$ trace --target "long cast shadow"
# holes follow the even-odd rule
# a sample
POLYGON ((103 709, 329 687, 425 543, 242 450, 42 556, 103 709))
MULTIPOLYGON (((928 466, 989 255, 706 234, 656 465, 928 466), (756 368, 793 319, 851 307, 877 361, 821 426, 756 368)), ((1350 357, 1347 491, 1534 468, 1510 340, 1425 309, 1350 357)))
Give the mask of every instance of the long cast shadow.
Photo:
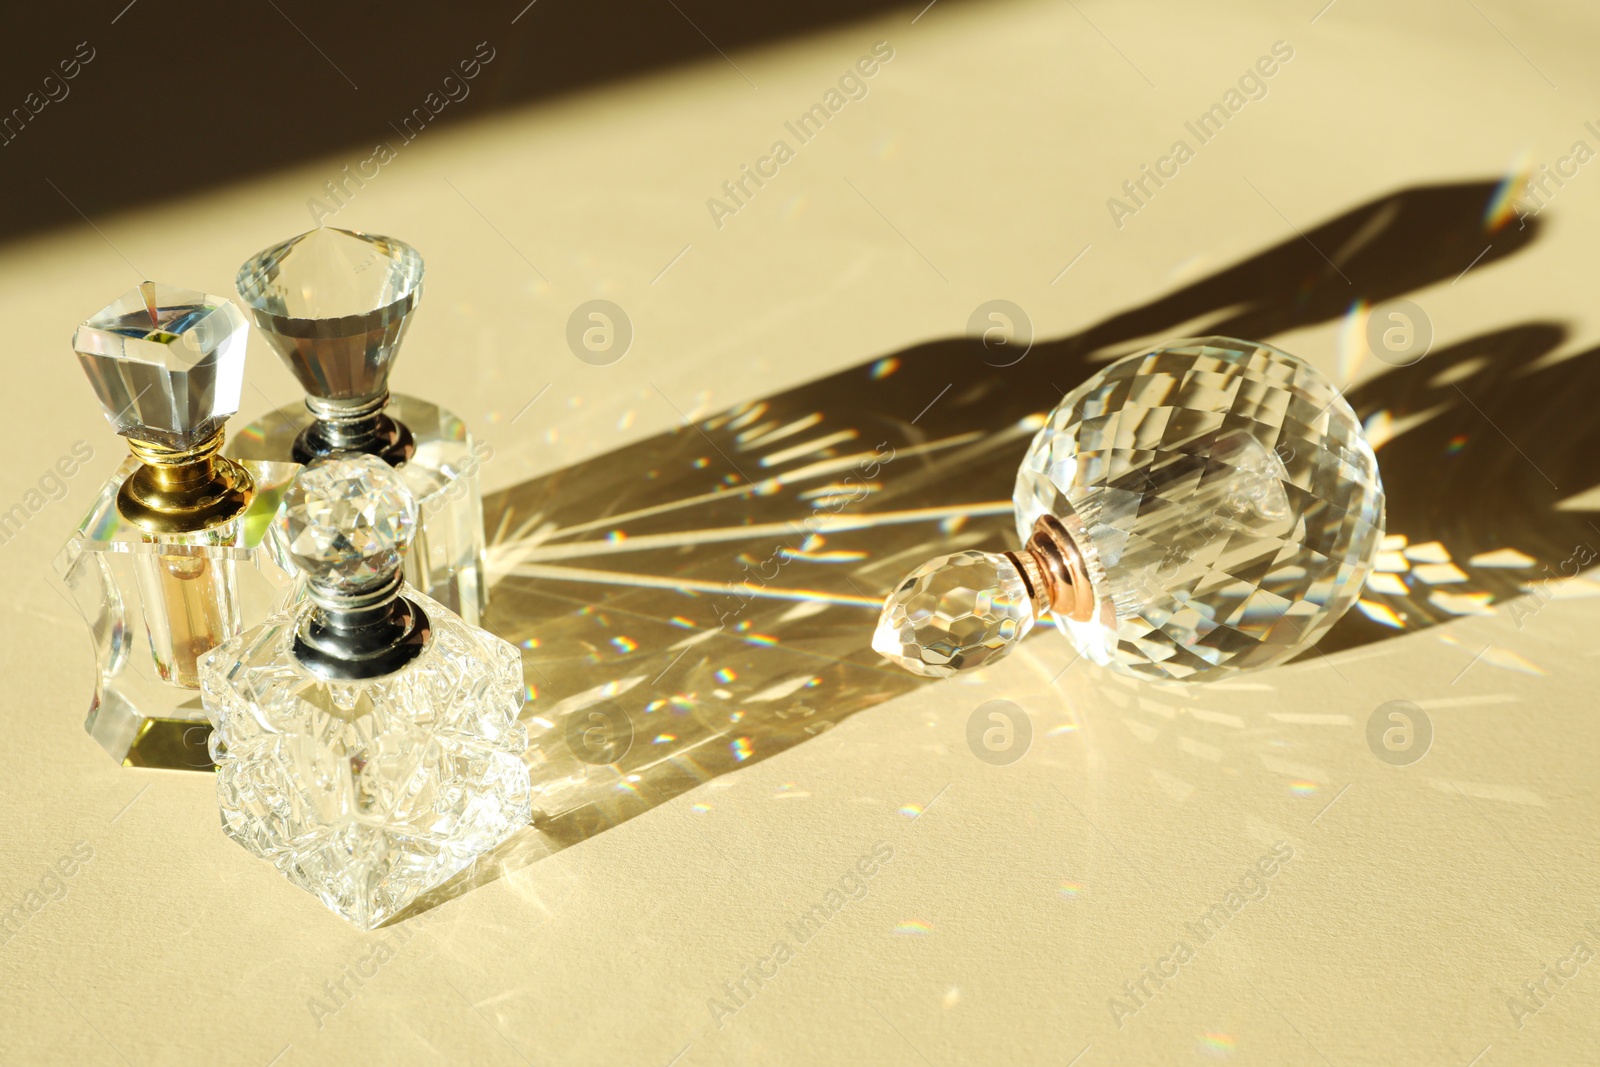
MULTIPOLYGON (((1036 343, 1024 358, 1005 367, 979 339, 959 337, 917 345, 494 494, 485 503, 496 585, 489 625, 525 648, 535 826, 419 909, 611 827, 707 780, 786 749, 864 709, 925 684, 881 661, 867 646, 880 598, 909 567, 942 551, 1012 547, 1011 493, 1015 469, 1045 411, 1102 364, 1155 339, 1212 332, 1259 339, 1344 317, 1358 301, 1379 304, 1519 252, 1538 237, 1537 223, 1494 231, 1485 220, 1497 183, 1482 181, 1411 188, 1373 200, 1233 266, 1063 339, 1036 343)), ((1385 576, 1321 644, 1329 653, 1493 607, 1600 537, 1584 515, 1561 504, 1595 485, 1595 425, 1584 410, 1600 385, 1600 349, 1552 360, 1566 333, 1557 323, 1519 323, 1460 342, 1366 382, 1348 396, 1377 439, 1393 537, 1385 576)))

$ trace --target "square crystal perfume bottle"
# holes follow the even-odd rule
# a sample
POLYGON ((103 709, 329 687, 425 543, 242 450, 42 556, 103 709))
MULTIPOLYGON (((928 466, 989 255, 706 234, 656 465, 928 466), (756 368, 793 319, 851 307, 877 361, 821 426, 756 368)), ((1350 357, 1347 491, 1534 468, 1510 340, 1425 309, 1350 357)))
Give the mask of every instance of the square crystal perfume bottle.
POLYGON ((396 239, 321 227, 259 252, 240 268, 236 285, 258 326, 306 391, 305 405, 290 405, 255 421, 234 437, 228 454, 240 460, 305 463, 316 457, 351 452, 374 454, 399 469, 419 504, 421 519, 406 564, 406 580, 476 626, 487 603, 484 564, 485 548, 479 478, 481 450, 459 418, 433 403, 388 392, 388 375, 423 289, 424 260, 414 248, 396 239))
POLYGON ((278 537, 306 582, 306 598, 214 650, 201 665, 205 707, 214 725, 210 741, 223 827, 229 836, 352 923, 369 930, 403 913, 421 894, 442 884, 531 821, 531 781, 522 757, 528 739, 518 716, 525 697, 520 655, 511 644, 467 623, 444 606, 402 582, 402 559, 418 521, 418 507, 401 473, 370 454, 351 453, 315 460, 302 471, 285 497, 278 537))
POLYGON ((91 630, 97 674, 85 728, 116 760, 130 766, 209 770, 208 727, 200 698, 198 664, 203 655, 267 613, 293 582, 281 554, 265 537, 296 465, 233 461, 220 456, 225 422, 238 406, 249 325, 237 307, 222 297, 146 282, 77 327, 72 344, 113 428, 128 439, 132 455, 122 463, 56 559, 55 567, 91 630))

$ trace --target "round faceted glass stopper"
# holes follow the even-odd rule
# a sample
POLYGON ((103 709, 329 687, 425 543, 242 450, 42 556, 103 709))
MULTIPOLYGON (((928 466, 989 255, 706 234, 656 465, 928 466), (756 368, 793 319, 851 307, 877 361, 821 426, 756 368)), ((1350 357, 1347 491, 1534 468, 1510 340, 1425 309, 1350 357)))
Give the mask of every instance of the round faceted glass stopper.
POLYGON ((1085 656, 1123 672, 1156 679, 1211 680, 1281 662, 1315 643, 1358 598, 1384 532, 1384 497, 1376 460, 1355 413, 1327 378, 1301 359, 1268 345, 1218 336, 1151 349, 1110 364, 1063 398, 1035 438, 1019 471, 1014 500, 1019 534, 1025 541, 1039 515, 1052 513, 1068 528, 1083 557, 1097 603, 1091 622, 1061 621, 1085 656))
POLYGON ((964 551, 931 559, 909 574, 887 598, 872 641, 874 650, 914 674, 929 677, 946 677, 1003 657, 1029 633, 1035 620, 1030 598, 1021 573, 1007 556, 973 551, 964 551))
POLYGON ((285 495, 281 516, 288 552, 297 566, 316 583, 350 593, 365 592, 388 581, 399 568, 419 518, 417 504, 400 473, 377 457, 353 453, 320 459, 306 466, 285 495))

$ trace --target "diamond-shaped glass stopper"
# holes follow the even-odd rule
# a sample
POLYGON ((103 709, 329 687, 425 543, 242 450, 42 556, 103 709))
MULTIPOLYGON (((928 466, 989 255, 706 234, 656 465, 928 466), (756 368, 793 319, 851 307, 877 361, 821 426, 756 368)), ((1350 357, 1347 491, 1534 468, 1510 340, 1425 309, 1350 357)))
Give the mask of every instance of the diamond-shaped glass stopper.
POLYGON ((912 673, 926 677, 945 677, 1001 659, 1029 633, 1036 619, 1024 576, 1008 556, 968 550, 931 559, 910 573, 886 599, 871 646, 882 655, 912 673))
POLYGON ((116 433, 174 450, 187 450, 214 436, 237 409, 242 383, 248 325, 241 311, 226 298, 146 281, 78 326, 72 345, 116 433))
POLYGON ((236 285, 259 327, 311 397, 326 400, 358 400, 381 396, 386 391, 388 375, 413 311, 421 297, 424 265, 421 255, 408 244, 395 239, 326 227, 304 233, 260 252, 240 266, 236 285))
POLYGON ((395 579, 418 520, 418 506, 400 473, 377 457, 355 453, 316 460, 302 470, 285 496, 280 518, 290 557, 317 588, 346 596, 356 596, 385 586, 395 579))

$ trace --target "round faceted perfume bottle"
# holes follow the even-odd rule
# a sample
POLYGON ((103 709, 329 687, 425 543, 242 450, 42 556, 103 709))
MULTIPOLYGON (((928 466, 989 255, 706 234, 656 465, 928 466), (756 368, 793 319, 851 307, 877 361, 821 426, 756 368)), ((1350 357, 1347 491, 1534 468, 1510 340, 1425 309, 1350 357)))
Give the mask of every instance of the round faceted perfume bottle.
POLYGON ((234 462, 220 455, 227 418, 237 409, 246 352, 247 320, 226 298, 147 281, 81 324, 73 336, 73 346, 113 429, 128 439, 130 451, 54 562, 91 631, 96 657, 96 685, 84 728, 119 762, 129 766, 210 770, 197 666, 201 657, 250 622, 265 616, 292 580, 265 533, 296 467, 288 463, 234 462))
POLYGON ((1268 345, 1221 336, 1168 344, 1117 360, 1065 396, 1035 437, 1018 472, 1014 501, 1021 551, 996 554, 968 551, 931 560, 908 575, 887 598, 873 641, 876 651, 914 673, 938 678, 995 661, 1017 645, 1046 610, 1085 657, 1121 672, 1157 680, 1210 681, 1276 664, 1315 644, 1358 598, 1384 533, 1384 497, 1376 460, 1356 415, 1329 380, 1302 359, 1268 345))
POLYGON ((242 459, 307 462, 316 457, 355 452, 379 456, 400 471, 419 504, 420 519, 406 563, 406 580, 476 625, 487 602, 484 566, 485 544, 479 479, 480 451, 460 418, 429 402, 388 392, 388 376, 423 289, 424 262, 415 248, 395 239, 326 227, 302 234, 262 251, 240 266, 236 286, 260 329, 306 391, 304 404, 282 408, 247 426, 234 439, 229 454, 242 459))
POLYGON ((531 821, 531 787, 522 755, 528 741, 517 717, 525 698, 520 655, 512 645, 479 629, 402 581, 403 557, 418 522, 418 507, 401 474, 376 457, 357 453, 313 460, 285 495, 277 533, 306 582, 306 599, 219 647, 201 663, 201 678, 223 826, 228 835, 351 922, 369 930, 393 918, 531 821))

